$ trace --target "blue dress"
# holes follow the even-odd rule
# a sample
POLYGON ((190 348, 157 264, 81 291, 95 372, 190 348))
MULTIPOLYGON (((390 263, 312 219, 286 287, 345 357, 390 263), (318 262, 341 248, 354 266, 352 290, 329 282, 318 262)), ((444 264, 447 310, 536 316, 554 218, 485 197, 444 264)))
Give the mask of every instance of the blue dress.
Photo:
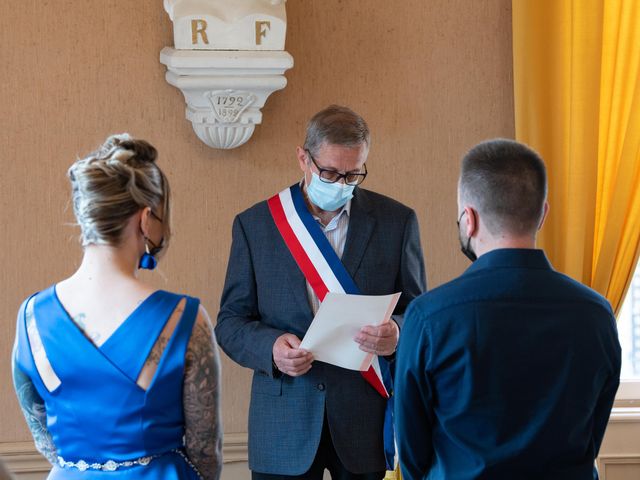
POLYGON ((62 383, 49 393, 38 373, 28 338, 26 306, 29 300, 25 301, 18 316, 16 363, 30 378, 45 403, 48 427, 56 447, 60 463, 53 468, 47 479, 117 480, 121 478, 131 479, 196 480, 200 477, 185 455, 183 446, 184 426, 182 391, 186 349, 197 314, 199 301, 188 296, 184 311, 163 353, 153 380, 146 391, 137 385, 136 381, 150 352, 168 320, 183 296, 160 290, 145 299, 101 347, 95 346, 74 323, 58 299, 54 286, 33 296, 33 311, 36 326, 51 367, 62 383))

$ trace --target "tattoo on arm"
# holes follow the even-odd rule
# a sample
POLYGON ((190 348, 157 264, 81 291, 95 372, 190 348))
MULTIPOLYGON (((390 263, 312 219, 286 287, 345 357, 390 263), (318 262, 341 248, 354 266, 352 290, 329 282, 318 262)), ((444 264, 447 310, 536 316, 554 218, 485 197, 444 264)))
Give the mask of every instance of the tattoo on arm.
POLYGON ((186 300, 182 300, 178 305, 165 325, 147 358, 137 380, 138 385, 145 390, 149 388, 158 368, 166 348, 183 313, 186 300))
POLYGON ((161 336, 157 341, 149 355, 145 364, 154 365, 157 367, 159 364, 166 347, 169 341, 170 337, 166 336, 161 336))
POLYGON ((51 435, 47 428, 47 420, 45 404, 35 388, 30 378, 13 363, 13 373, 14 385, 20 405, 28 426, 34 439, 35 445, 39 452, 52 464, 57 464, 57 457, 56 448, 51 435))
POLYGON ((219 407, 219 389, 220 375, 219 358, 212 326, 206 315, 199 315, 193 330, 186 355, 186 365, 183 389, 183 400, 185 416, 185 445, 188 456, 198 469, 203 478, 216 480, 219 478, 222 466, 222 428, 219 407))

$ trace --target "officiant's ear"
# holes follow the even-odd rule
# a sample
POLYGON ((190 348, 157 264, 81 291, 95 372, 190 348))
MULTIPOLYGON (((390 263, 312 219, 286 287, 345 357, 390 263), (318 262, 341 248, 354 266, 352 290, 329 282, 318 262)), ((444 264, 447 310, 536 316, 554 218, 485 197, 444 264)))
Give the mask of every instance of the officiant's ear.
POLYGON ((299 162, 300 169, 304 172, 306 172, 308 167, 309 160, 307 152, 301 146, 297 146, 296 149, 296 156, 299 162))

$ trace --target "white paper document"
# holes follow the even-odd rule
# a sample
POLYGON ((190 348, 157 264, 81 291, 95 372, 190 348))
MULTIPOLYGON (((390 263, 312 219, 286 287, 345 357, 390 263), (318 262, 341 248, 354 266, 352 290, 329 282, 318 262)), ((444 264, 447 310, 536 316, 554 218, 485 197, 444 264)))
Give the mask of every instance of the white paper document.
POLYGON ((325 297, 299 348, 310 351, 314 355, 314 359, 352 370, 367 371, 373 358, 373 354, 362 351, 354 339, 362 327, 369 325, 379 325, 389 320, 392 313, 400 297, 400 293, 382 296, 354 295, 329 292, 325 297))

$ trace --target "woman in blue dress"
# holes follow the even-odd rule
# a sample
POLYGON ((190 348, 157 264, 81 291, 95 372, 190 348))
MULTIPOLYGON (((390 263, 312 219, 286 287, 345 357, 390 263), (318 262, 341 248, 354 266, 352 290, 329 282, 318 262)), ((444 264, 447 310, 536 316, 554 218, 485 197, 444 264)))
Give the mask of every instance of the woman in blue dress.
POLYGON ((117 480, 121 478, 176 480, 219 479, 222 435, 219 408, 219 358, 210 319, 196 298, 155 289, 138 279, 138 268, 155 268, 157 254, 167 246, 170 235, 170 193, 168 181, 156 163, 157 151, 147 142, 122 135, 111 137, 95 152, 73 164, 68 173, 72 187, 74 213, 80 226, 84 257, 76 273, 27 299, 19 311, 13 361, 13 377, 18 398, 38 450, 53 464, 48 479, 117 480))

